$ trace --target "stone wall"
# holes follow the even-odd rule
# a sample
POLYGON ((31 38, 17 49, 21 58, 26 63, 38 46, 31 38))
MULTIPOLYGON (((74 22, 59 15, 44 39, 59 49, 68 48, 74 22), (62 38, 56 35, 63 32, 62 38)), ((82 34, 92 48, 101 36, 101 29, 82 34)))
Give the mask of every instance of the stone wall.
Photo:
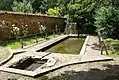
POLYGON ((16 26, 22 30, 22 27, 20 26, 24 25, 22 26, 29 25, 27 26, 28 30, 28 35, 33 34, 39 33, 38 24, 38 22, 42 23, 43 25, 47 27, 47 31, 48 33, 52 33, 52 31, 53 27, 57 24, 61 31, 64 31, 64 28, 66 24, 65 22, 66 18, 62 18, 50 16, 38 14, 34 14, 28 13, 30 14, 25 13, 7 12, 0 12, 0 22, 5 21, 5 22, 9 27, 5 28, 0 28, 0 40, 5 40, 9 39, 10 34, 11 36, 9 28, 11 25, 15 24, 15 26, 16 26))

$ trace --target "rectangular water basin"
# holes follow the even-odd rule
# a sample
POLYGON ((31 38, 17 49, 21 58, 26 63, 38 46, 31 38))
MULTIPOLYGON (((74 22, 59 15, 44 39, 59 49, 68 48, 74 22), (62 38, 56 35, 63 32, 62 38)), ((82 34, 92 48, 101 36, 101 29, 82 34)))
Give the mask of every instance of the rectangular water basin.
POLYGON ((41 50, 41 51, 50 52, 56 53, 67 54, 79 54, 82 48, 83 43, 84 45, 85 38, 69 38, 67 39, 66 39, 57 43, 50 46, 46 48, 41 50))

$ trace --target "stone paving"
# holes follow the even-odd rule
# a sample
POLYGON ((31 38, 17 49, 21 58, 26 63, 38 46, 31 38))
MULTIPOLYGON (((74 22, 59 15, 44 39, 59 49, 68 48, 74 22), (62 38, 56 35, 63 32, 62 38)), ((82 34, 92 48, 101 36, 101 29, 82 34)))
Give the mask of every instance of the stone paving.
POLYGON ((85 61, 96 60, 106 60, 107 58, 107 60, 112 58, 102 55, 101 56, 101 51, 99 45, 98 37, 96 36, 90 36, 87 44, 86 43, 86 48, 85 53, 81 59, 81 61, 85 61))
MULTIPOLYGON (((88 37, 85 42, 83 46, 85 46, 84 54, 79 55, 67 54, 52 53, 46 56, 49 57, 54 57, 56 60, 57 61, 55 65, 51 67, 47 67, 43 69, 40 69, 40 68, 33 72, 28 73, 28 71, 25 73, 24 71, 24 75, 27 74, 25 75, 29 74, 27 75, 32 76, 38 75, 42 73, 51 71, 55 69, 57 69, 61 67, 73 64, 80 63, 88 62, 93 61, 97 61, 108 60, 112 60, 112 58, 101 55, 99 45, 98 37, 96 36, 88 36, 88 37)), ((54 40, 49 40, 50 41, 40 44, 39 44, 35 46, 31 49, 32 48, 27 49, 28 51, 24 53, 14 55, 14 57, 8 62, 4 65, 0 67, 0 70, 3 71, 7 71, 7 68, 4 68, 8 66, 16 60, 20 59, 26 56, 39 56, 43 57, 41 56, 45 55, 49 53, 41 52, 34 52, 41 47, 43 46, 41 45, 50 45, 47 43, 52 43, 50 42, 54 41, 54 42, 59 40, 57 39, 56 41, 56 38, 52 39, 54 40)), ((63 38, 67 37, 67 35, 63 35, 63 36, 56 37, 59 38, 63 38)), ((21 73, 19 69, 19 72, 15 72, 18 73, 22 74, 22 70, 21 73)))

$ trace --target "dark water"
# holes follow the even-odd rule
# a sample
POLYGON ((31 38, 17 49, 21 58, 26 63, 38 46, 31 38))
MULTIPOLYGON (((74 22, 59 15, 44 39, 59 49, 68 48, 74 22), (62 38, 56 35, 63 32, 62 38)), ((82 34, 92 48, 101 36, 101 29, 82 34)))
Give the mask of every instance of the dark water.
POLYGON ((65 54, 79 54, 83 44, 85 40, 85 38, 78 38, 80 39, 74 38, 68 38, 68 39, 52 47, 45 51, 47 52, 51 52, 65 54))
POLYGON ((13 65, 9 66, 10 68, 14 68, 24 70, 33 71, 47 62, 47 60, 45 60, 35 59, 29 58, 27 59, 28 58, 21 60, 18 62, 17 62, 13 65))

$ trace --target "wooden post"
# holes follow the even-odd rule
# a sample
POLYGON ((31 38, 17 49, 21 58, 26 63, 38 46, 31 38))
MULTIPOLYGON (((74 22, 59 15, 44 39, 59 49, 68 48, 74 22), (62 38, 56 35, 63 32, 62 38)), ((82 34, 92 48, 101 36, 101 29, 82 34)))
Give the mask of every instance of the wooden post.
POLYGON ((55 32, 53 28, 52 32, 53 30, 53 35, 55 38, 55 32))
POLYGON ((106 55, 109 55, 107 50, 106 47, 105 43, 103 42, 104 47, 105 49, 106 55))
POLYGON ((23 41, 22 37, 20 37, 21 47, 23 50, 23 41))
POLYGON ((103 48, 105 50, 106 54, 107 56, 108 54, 108 50, 107 52, 106 46, 102 38, 101 39, 101 35, 99 31, 98 33, 98 37, 101 49, 101 55, 103 55, 103 48))
POLYGON ((102 40, 100 44, 101 48, 101 55, 103 55, 103 47, 102 40))
POLYGON ((36 43, 38 43, 37 36, 37 34, 35 34, 36 43))
POLYGON ((103 54, 103 49, 101 36, 99 31, 98 33, 98 36, 99 42, 101 53, 102 56, 103 54))
POLYGON ((48 39, 47 36, 47 32, 45 32, 45 39, 47 40, 48 39))

